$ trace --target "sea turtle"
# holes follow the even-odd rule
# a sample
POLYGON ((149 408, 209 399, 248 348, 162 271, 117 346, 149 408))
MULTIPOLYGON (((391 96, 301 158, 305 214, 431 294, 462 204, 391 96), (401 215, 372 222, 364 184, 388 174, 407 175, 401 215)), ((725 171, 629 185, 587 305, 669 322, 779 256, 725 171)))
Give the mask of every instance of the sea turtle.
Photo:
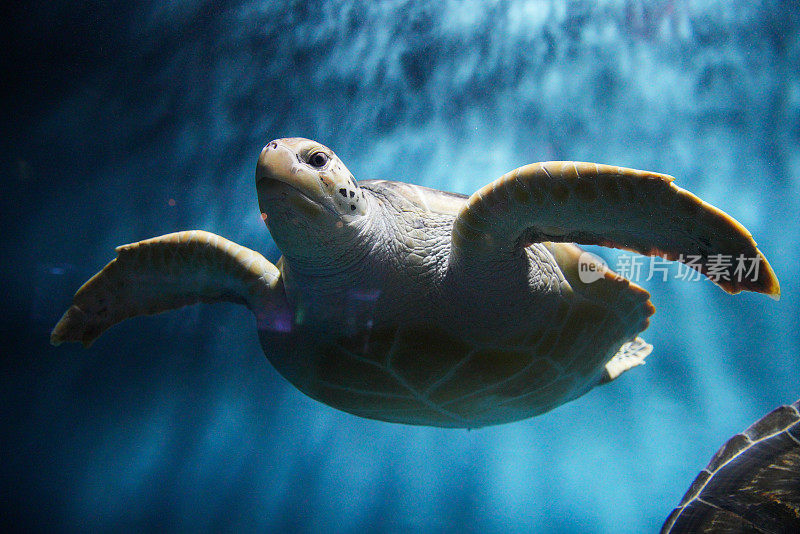
POLYGON ((671 176, 593 163, 549 162, 532 164, 511 171, 468 197, 395 181, 371 180, 358 182, 332 150, 310 139, 288 138, 268 142, 259 156, 255 177, 261 214, 283 256, 275 266, 257 253, 206 231, 177 232, 117 248, 118 257, 79 289, 73 303, 53 330, 51 342, 81 341, 87 346, 108 327, 131 316, 155 313, 202 301, 231 301, 247 305, 254 314, 263 350, 276 369, 300 390, 323 403, 363 417, 410 424, 471 428, 514 421, 546 412, 641 364, 653 348, 639 337, 654 311, 646 290, 616 274, 572 243, 597 244, 680 260, 711 277, 730 294, 748 290, 779 296, 778 279, 744 227, 727 215, 673 184, 671 176), (751 263, 745 273, 737 258, 751 263))
POLYGON ((800 400, 789 405, 780 406, 753 424, 743 432, 732 437, 718 450, 706 468, 702 470, 662 527, 661 534, 712 532, 716 534, 750 533, 773 534, 800 533, 800 400))

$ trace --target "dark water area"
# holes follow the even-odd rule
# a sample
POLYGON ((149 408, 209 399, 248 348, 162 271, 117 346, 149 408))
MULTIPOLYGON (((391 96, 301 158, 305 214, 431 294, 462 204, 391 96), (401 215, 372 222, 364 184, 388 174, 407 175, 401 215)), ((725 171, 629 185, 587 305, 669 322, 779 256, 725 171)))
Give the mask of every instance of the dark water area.
MULTIPOLYGON (((2 474, 5 523, 28 531, 145 530, 316 531, 655 532, 719 445, 771 409, 800 398, 798 251, 800 244, 800 3, 789 1, 737 2, 656 0, 379 2, 332 0, 311 2, 35 2, 11 9, 2 41, 2 221, 4 236, 0 324, 5 342, 0 400, 3 407, 2 474), (281 255, 260 218, 253 180, 256 157, 270 139, 291 136, 314 138, 335 150, 357 179, 394 179, 467 194, 517 166, 544 160, 594 161, 672 174, 678 184, 735 217, 750 230, 782 283, 779 303, 757 294, 727 295, 708 281, 681 280, 641 277, 658 311, 643 335, 656 348, 644 367, 536 419, 470 431, 405 426, 366 420, 334 410, 299 393, 264 360, 252 315, 233 304, 202 305, 128 321, 109 330, 90 348, 48 345, 49 332, 79 286, 114 256, 114 246, 180 230, 204 228, 258 251, 274 262, 281 255)), ((620 253, 591 247, 614 267, 620 253)))

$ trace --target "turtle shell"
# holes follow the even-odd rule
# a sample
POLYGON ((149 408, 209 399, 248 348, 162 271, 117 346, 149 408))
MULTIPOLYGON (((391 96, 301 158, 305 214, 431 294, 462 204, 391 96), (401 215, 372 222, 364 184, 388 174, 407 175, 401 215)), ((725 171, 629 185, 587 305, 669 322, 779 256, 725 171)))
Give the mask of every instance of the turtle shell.
POLYGON ((800 533, 800 399, 793 404, 778 407, 741 433, 732 437, 718 450, 707 467, 702 470, 662 527, 661 534, 706 532, 725 533, 756 532, 761 533, 800 533))
POLYGON ((261 324, 259 335, 265 354, 281 374, 307 395, 335 408, 363 417, 398 423, 447 427, 473 428, 524 419, 550 410, 585 393, 599 383, 605 365, 624 342, 643 329, 643 323, 636 324, 600 305, 581 299, 560 301, 547 327, 521 328, 513 336, 494 340, 477 340, 467 331, 454 331, 449 325, 432 322, 373 326, 370 321, 341 336, 319 331, 294 317, 286 317, 279 329, 269 322, 261 324))

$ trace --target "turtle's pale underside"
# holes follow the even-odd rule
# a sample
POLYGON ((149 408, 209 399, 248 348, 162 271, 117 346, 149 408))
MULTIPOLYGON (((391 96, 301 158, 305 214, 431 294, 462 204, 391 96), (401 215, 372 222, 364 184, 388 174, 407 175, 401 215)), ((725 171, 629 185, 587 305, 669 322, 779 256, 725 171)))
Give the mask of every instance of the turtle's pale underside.
POLYGON ((648 292, 598 263, 591 264, 596 280, 583 282, 578 269, 589 260, 574 243, 604 245, 682 261, 710 276, 729 293, 749 290, 779 296, 777 278, 745 228, 729 216, 674 185, 670 176, 590 163, 562 162, 536 163, 511 171, 468 197, 394 181, 371 180, 358 182, 329 148, 305 138, 272 140, 260 153, 255 180, 262 216, 283 256, 275 266, 255 252, 206 231, 177 232, 117 248, 118 257, 80 288, 52 335, 51 342, 80 341, 88 345, 108 327, 129 317, 151 314, 198 302, 229 301, 245 304, 254 313, 265 354, 281 374, 306 394, 336 408, 365 417, 402 423, 454 427, 478 427, 528 418, 558 406, 642 363, 653 348, 638 337, 654 311, 648 292), (743 277, 735 261, 719 266, 721 257, 750 259, 754 266, 743 277))

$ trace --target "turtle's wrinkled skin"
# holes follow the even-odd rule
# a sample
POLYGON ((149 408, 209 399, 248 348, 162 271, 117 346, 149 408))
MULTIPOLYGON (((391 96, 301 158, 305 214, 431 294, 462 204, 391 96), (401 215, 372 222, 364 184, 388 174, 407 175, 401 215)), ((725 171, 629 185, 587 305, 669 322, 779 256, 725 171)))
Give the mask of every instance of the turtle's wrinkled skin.
POLYGON ((467 428, 510 422, 543 413, 642 363, 652 348, 637 337, 654 311, 647 292, 584 254, 572 242, 607 245, 677 259, 692 253, 702 258, 695 267, 708 274, 710 257, 716 254, 745 255, 760 267, 751 277, 716 280, 726 291, 757 290, 777 297, 779 290, 774 274, 745 229, 727 215, 674 185, 669 176, 595 164, 552 162, 525 166, 504 176, 468 197, 398 182, 371 180, 358 182, 331 149, 305 138, 272 140, 262 151, 255 174, 261 214, 283 256, 275 267, 254 252, 206 232, 182 232, 119 248, 120 256, 85 285, 53 333, 52 342, 80 340, 89 343, 107 327, 129 316, 161 311, 197 301, 227 300, 247 304, 255 315, 264 352, 281 374, 308 395, 336 408, 364 417, 402 423, 467 428), (597 280, 582 282, 579 268, 592 265, 597 280), (148 290, 136 290, 149 280, 148 290))

